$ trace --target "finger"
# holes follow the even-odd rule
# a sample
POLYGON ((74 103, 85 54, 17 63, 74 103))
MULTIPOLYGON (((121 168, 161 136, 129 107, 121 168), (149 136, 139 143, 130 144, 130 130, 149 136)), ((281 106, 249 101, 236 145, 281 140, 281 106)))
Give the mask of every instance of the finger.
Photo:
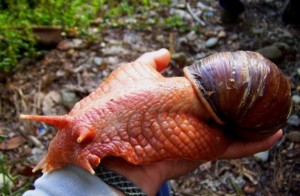
POLYGON ((149 52, 144 54, 135 61, 138 61, 147 64, 154 67, 155 68, 159 71, 161 71, 166 68, 170 61, 170 56, 171 56, 169 51, 168 50, 163 48, 163 49, 158 50, 153 52, 149 52))
POLYGON ((225 159, 235 158, 239 158, 247 156, 254 154, 258 152, 264 151, 271 148, 277 140, 278 141, 282 136, 284 131, 280 130, 279 131, 270 137, 263 140, 258 141, 244 142, 239 141, 234 143, 230 145, 221 158, 227 158, 225 159))

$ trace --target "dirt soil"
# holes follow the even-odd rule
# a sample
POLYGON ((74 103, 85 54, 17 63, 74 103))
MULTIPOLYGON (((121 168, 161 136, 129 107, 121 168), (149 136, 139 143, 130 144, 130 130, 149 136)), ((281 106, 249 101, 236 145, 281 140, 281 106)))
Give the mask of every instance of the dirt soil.
MULTIPOLYGON (((182 10, 187 14, 181 14, 191 27, 189 31, 167 30, 150 27, 142 31, 138 31, 125 28, 114 28, 99 32, 95 32, 98 39, 92 42, 82 38, 67 38, 42 58, 36 61, 24 60, 12 74, 0 79, 0 134, 6 137, 0 147, 7 158, 7 168, 11 169, 12 175, 20 175, 14 184, 15 190, 27 183, 31 184, 41 173, 32 174, 31 170, 44 154, 50 141, 53 137, 56 131, 53 127, 33 122, 21 121, 17 118, 21 113, 32 114, 63 114, 68 112, 76 102, 87 95, 97 87, 120 63, 134 60, 144 52, 167 48, 172 52, 173 57, 169 67, 162 73, 167 76, 182 75, 182 68, 203 57, 222 51, 248 50, 255 51, 259 49, 269 52, 275 50, 275 54, 271 52, 271 57, 287 76, 290 81, 292 89, 292 95, 300 96, 300 26, 286 25, 281 21, 280 14, 284 5, 285 0, 246 0, 245 5, 246 10, 237 22, 229 25, 222 24, 220 20, 220 9, 217 1, 202 1, 206 6, 200 5, 195 2, 190 3, 192 10, 205 22, 205 26, 195 23, 195 19, 190 16, 185 8, 180 7, 180 0, 175 2, 172 9, 168 8, 166 12, 182 10), (205 46, 209 37, 218 41, 212 46, 205 46)), ((299 119, 300 103, 295 98, 290 120, 284 128, 284 137, 269 151, 264 154, 265 158, 256 158, 252 156, 235 160, 221 160, 209 162, 202 165, 195 171, 178 179, 170 180, 170 187, 173 195, 300 195, 300 125, 299 119)))

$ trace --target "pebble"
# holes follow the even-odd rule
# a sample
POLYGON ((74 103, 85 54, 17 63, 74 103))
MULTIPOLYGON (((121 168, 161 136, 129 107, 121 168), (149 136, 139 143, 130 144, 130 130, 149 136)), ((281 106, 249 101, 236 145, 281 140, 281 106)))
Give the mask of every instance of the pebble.
POLYGON ((299 126, 300 124, 300 118, 295 114, 293 115, 291 115, 288 119, 287 123, 293 126, 299 126))
POLYGON ((31 159, 36 165, 41 159, 42 161, 42 159, 45 155, 46 151, 43 147, 43 149, 36 147, 34 147, 31 152, 30 160, 31 159))
POLYGON ((222 31, 219 32, 218 35, 219 38, 223 38, 226 37, 226 32, 222 30, 222 31))
POLYGON ((272 46, 267 46, 263 48, 257 50, 257 52, 264 56, 265 57, 272 61, 277 61, 281 59, 282 57, 282 52, 274 45, 270 45, 272 46))
POLYGON ((264 29, 262 28, 252 28, 251 31, 253 34, 258 35, 263 34, 264 33, 264 29))
POLYGON ((219 40, 217 37, 211 37, 213 38, 209 38, 205 43, 205 47, 208 48, 212 48, 216 46, 219 40))
POLYGON ((119 55, 117 56, 124 55, 125 55, 129 53, 129 51, 125 50, 123 47, 119 46, 114 46, 110 47, 104 48, 101 50, 104 56, 114 56, 119 55))
POLYGON ((193 20, 191 15, 187 12, 184 10, 171 8, 170 13, 172 15, 177 15, 181 18, 188 21, 192 21, 193 20))
POLYGON ((197 35, 195 31, 193 31, 189 32, 186 36, 187 40, 189 41, 193 41, 197 39, 197 35))
POLYGON ((94 57, 93 59, 93 63, 98 66, 100 66, 101 65, 103 60, 102 59, 101 57, 94 57))
POLYGON ((83 46, 83 40, 81 39, 75 39, 71 40, 64 40, 59 43, 57 47, 58 49, 63 50, 69 50, 75 48, 75 49, 80 48, 84 47, 83 46))
POLYGON ((300 68, 298 68, 297 71, 298 76, 300 76, 300 68))
POLYGON ((105 59, 105 63, 106 63, 113 69, 117 68, 117 67, 121 60, 116 56, 111 56, 106 58, 105 59))
POLYGON ((61 100, 61 96, 59 92, 55 91, 51 91, 47 94, 46 94, 42 103, 42 110, 45 115, 57 115, 57 110, 56 108, 59 102, 60 104, 61 100))
POLYGON ((230 39, 233 41, 237 40, 239 38, 238 34, 234 34, 232 35, 231 35, 230 39))
POLYGON ((161 43, 164 43, 166 40, 164 36, 165 35, 158 35, 156 38, 157 41, 161 43))
POLYGON ((293 142, 300 143, 300 132, 298 131, 292 131, 288 133, 287 136, 288 139, 293 142))
POLYGON ((123 42, 125 43, 133 46, 134 45, 140 45, 142 42, 142 36, 141 38, 140 34, 133 32, 129 32, 125 33, 125 34, 123 38, 123 42))
POLYGON ((75 38, 77 39, 73 39, 72 43, 73 41, 73 48, 81 48, 83 44, 83 40, 81 39, 75 38))
POLYGON ((246 185, 243 189, 246 194, 248 194, 252 193, 252 195, 255 191, 255 187, 254 187, 250 185, 246 185))
POLYGON ((185 65, 187 60, 185 53, 181 52, 177 53, 176 53, 172 55, 172 60, 174 60, 177 64, 181 65, 185 65))
POLYGON ((200 1, 197 3, 197 8, 202 9, 200 10, 214 11, 216 10, 212 7, 205 4, 200 1))
POLYGON ((259 161, 264 162, 266 162, 268 160, 269 156, 269 150, 265 151, 264 151, 254 154, 254 158, 259 161))
POLYGON ((287 43, 283 42, 277 42, 272 45, 278 48, 278 49, 289 50, 290 47, 287 43))
POLYGON ((285 38, 289 38, 292 39, 294 37, 292 33, 285 29, 284 29, 278 28, 280 29, 276 29, 283 34, 282 35, 281 37, 285 38))
POLYGON ((292 98, 293 103, 296 105, 300 104, 300 96, 298 95, 293 95, 292 98))
POLYGON ((79 100, 79 99, 74 91, 69 90, 65 89, 64 89, 60 91, 61 96, 62 100, 61 99, 62 104, 68 107, 69 109, 73 107, 79 100))

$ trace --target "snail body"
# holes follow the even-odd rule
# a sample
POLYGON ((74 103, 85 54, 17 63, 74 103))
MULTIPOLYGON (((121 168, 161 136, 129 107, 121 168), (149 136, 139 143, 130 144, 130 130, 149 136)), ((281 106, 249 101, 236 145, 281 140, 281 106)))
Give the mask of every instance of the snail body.
POLYGON ((138 62, 127 64, 116 69, 96 90, 76 104, 69 114, 58 116, 21 115, 21 118, 34 120, 47 123, 59 128, 55 138, 51 141, 47 155, 36 167, 34 171, 45 166, 44 171, 51 171, 59 168, 67 164, 75 164, 93 173, 93 169, 107 156, 114 156, 121 157, 133 164, 144 164, 167 159, 177 159, 212 160, 217 158, 225 151, 229 144, 227 133, 223 131, 223 125, 232 128, 234 134, 244 138, 253 140, 262 138, 272 134, 285 123, 291 106, 290 99, 289 85, 284 76, 276 66, 256 53, 250 52, 237 52, 233 53, 222 53, 211 56, 191 66, 184 69, 185 77, 177 77, 167 78, 162 76, 154 67, 138 62), (270 100, 265 98, 269 94, 273 96, 270 100), (220 66, 215 66, 219 60, 220 66), (243 83, 242 79, 247 79, 243 83))

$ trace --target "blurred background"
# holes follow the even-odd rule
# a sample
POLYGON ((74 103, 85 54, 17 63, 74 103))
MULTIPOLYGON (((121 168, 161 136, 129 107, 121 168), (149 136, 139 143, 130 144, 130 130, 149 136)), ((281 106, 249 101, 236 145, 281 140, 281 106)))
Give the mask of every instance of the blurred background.
POLYGON ((291 83, 293 106, 292 111, 284 130, 284 136, 272 149, 246 158, 234 160, 222 160, 205 163, 191 174, 170 181, 171 195, 299 195, 300 191, 300 56, 299 1, 271 0, 220 1, 216 0, 187 1, 181 0, 159 0, 154 2, 149 0, 106 1, 102 0, 75 0, 71 1, 55 0, 0 0, 0 156, 0 189, 2 195, 20 195, 26 190, 32 188, 33 181, 40 176, 42 172, 32 173, 32 169, 45 153, 48 145, 56 131, 53 127, 35 122, 19 121, 18 117, 20 113, 54 115, 67 113, 74 104, 94 90, 120 63, 132 61, 145 52, 166 48, 172 52, 172 60, 169 67, 162 73, 166 76, 182 75, 182 68, 197 60, 220 51, 250 50, 259 52, 277 64, 291 83))

